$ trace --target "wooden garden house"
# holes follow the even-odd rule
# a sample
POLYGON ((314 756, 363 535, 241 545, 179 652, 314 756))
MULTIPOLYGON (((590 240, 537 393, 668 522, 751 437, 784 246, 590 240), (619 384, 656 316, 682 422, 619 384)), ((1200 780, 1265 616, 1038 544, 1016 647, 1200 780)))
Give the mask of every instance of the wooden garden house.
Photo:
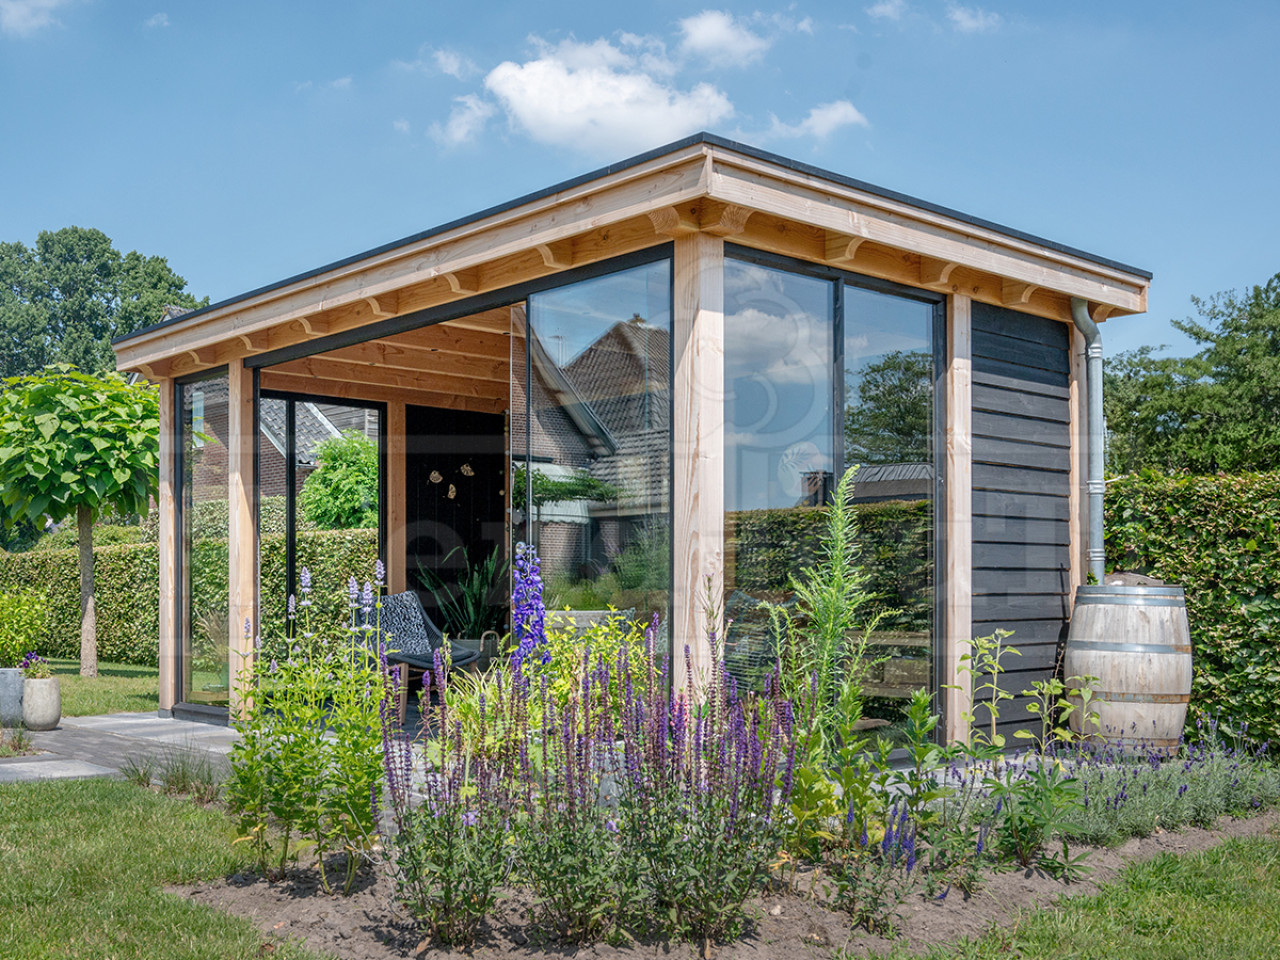
POLYGON ((418 588, 421 569, 456 577, 464 547, 471 562, 525 540, 539 545, 549 602, 577 609, 618 608, 660 618, 663 642, 707 665, 709 617, 729 668, 745 683, 758 682, 775 653, 762 602, 788 603, 788 576, 811 559, 822 504, 847 466, 855 464, 864 561, 890 614, 875 639, 888 658, 871 678, 869 714, 891 727, 902 698, 921 685, 939 690, 947 731, 957 733, 967 697, 947 685, 972 637, 1010 628, 1022 656, 1008 664, 1007 683, 1019 690, 1053 670, 1076 588, 1085 579, 1085 395, 1083 338, 1071 321, 1073 297, 1095 321, 1145 311, 1149 272, 703 133, 477 214, 165 321, 115 342, 119 369, 139 372, 161 387, 161 711, 218 719, 234 700, 236 654, 252 652, 245 635, 283 630, 284 601, 307 566, 326 602, 383 557, 391 591, 418 588), (344 443, 377 462, 377 488, 358 517, 321 518, 312 480, 344 443), (359 558, 360 569, 336 570, 334 557, 359 558))

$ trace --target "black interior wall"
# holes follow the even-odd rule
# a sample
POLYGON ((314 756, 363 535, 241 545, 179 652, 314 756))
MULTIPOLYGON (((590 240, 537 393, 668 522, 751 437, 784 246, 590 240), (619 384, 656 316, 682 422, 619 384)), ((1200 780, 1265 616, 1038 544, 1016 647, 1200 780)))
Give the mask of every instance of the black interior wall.
POLYGON ((464 548, 473 565, 495 549, 505 552, 505 421, 503 415, 412 406, 406 408, 406 568, 410 587, 417 589, 430 616, 443 627, 432 593, 423 589, 417 573, 420 566, 438 572, 447 584, 463 569, 462 551, 454 548, 464 548))
MULTIPOLYGON (((1005 657, 1002 688, 1016 695, 1036 680, 1052 677, 1067 627, 1070 580, 1069 512, 1071 439, 1069 409, 1070 327, 1066 324, 976 302, 972 304, 973 434, 973 635, 986 637, 998 628, 1014 631, 1006 642, 1022 655, 1005 657)), ((1001 730, 1009 737, 1015 728, 1035 726, 1022 697, 1001 706, 1001 730)))

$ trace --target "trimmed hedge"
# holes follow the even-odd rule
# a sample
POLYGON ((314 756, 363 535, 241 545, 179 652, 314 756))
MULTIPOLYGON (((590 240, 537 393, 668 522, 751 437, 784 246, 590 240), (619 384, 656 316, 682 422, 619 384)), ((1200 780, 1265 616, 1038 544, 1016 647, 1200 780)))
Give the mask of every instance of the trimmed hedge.
MULTIPOLYGON (((156 666, 158 658, 158 619, 159 601, 158 546, 154 542, 94 548, 99 658, 104 661, 156 666)), ((31 589, 47 596, 49 603, 48 633, 40 651, 44 656, 79 658, 79 553, 73 549, 0 555, 0 592, 31 589)), ((377 532, 372 530, 348 531, 306 531, 298 533, 298 565, 311 568, 315 585, 314 619, 320 631, 345 622, 348 615, 346 584, 349 575, 370 580, 377 555, 377 532)), ((286 607, 284 537, 267 535, 261 540, 263 633, 269 635, 283 626, 286 607)), ((226 571, 226 539, 197 541, 196 567, 211 572, 193 584, 198 609, 226 609, 227 575, 212 575, 212 571, 226 571)))
POLYGON ((1193 716, 1221 714, 1235 722, 1248 722, 1250 735, 1280 743, 1280 503, 1280 473, 1229 476, 1166 477, 1147 474, 1121 478, 1108 483, 1106 506, 1108 568, 1144 573, 1185 587, 1194 654, 1193 716))

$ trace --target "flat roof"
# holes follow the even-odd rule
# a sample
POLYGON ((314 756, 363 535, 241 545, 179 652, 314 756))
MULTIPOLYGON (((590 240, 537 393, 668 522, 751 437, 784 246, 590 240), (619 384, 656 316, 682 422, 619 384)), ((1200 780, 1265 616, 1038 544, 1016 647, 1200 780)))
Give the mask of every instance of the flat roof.
POLYGON ((184 323, 192 319, 237 303, 326 273, 519 207, 557 193, 627 169, 688 147, 703 144, 728 149, 758 160, 856 189, 881 198, 899 202, 1072 256, 1150 280, 1154 276, 1151 272, 946 207, 728 139, 704 131, 466 216, 332 262, 140 329, 112 340, 113 346, 161 329, 184 323))

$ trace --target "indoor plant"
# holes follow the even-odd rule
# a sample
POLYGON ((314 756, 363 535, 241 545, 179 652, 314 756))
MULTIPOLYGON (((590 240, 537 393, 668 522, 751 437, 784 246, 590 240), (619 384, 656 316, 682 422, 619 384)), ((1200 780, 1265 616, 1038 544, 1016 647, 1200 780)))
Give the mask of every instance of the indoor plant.
POLYGON ((50 730, 55 728, 60 720, 61 708, 59 680, 53 674, 47 661, 33 651, 26 654, 21 666, 23 675, 22 720, 27 729, 34 731, 50 730))

